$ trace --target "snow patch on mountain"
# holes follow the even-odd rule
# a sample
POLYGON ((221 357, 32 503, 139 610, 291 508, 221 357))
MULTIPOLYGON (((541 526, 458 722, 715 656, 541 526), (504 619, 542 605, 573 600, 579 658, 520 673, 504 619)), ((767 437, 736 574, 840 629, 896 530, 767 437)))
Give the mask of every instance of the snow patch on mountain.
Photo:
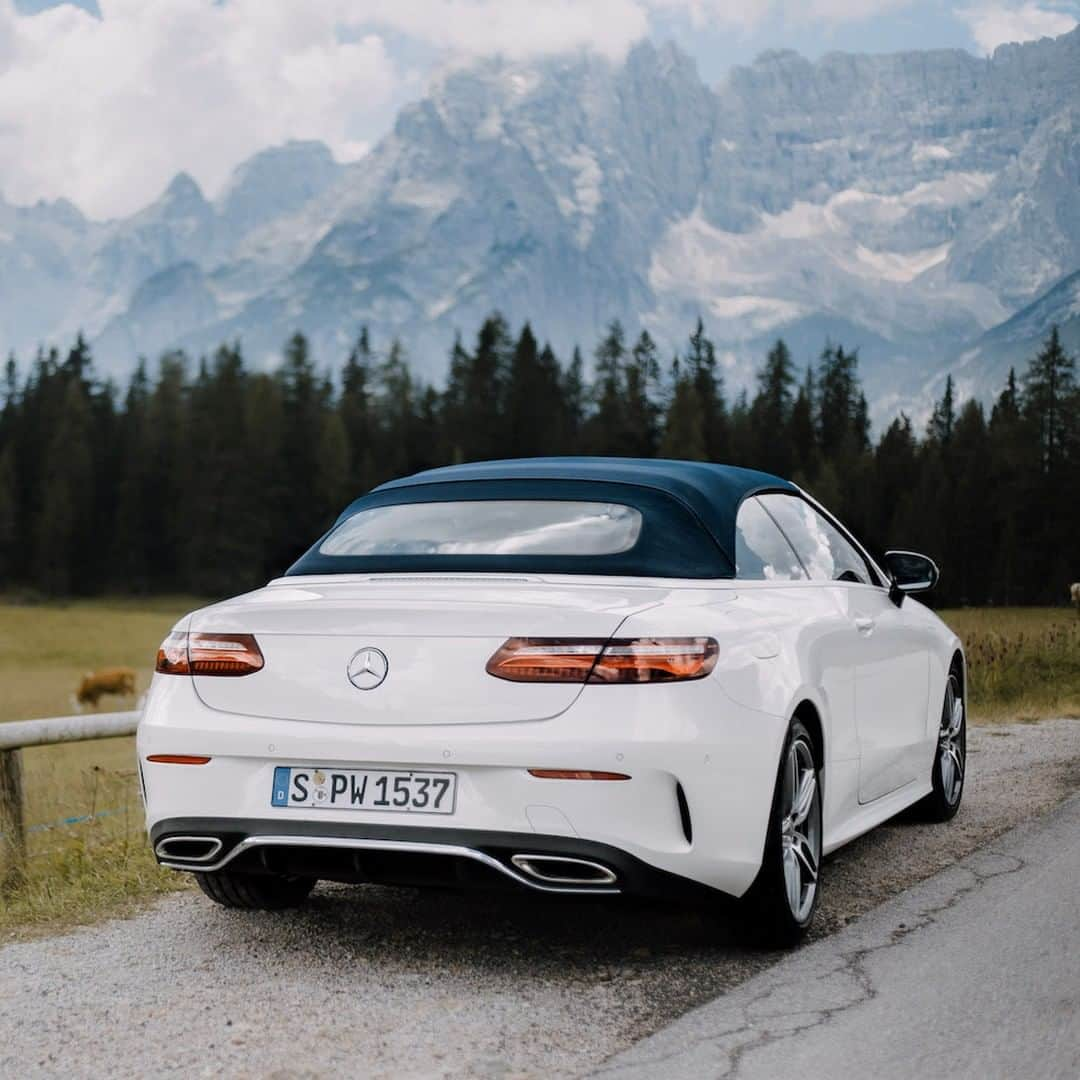
POLYGON ((847 188, 818 203, 800 200, 778 213, 759 212, 754 227, 736 232, 712 225, 700 203, 691 214, 671 226, 654 251, 648 279, 658 299, 659 314, 653 316, 654 326, 665 322, 664 308, 680 304, 689 295, 721 322, 714 330, 722 340, 753 337, 815 310, 848 315, 863 308, 865 324, 887 337, 891 334, 889 320, 879 317, 873 309, 908 310, 903 333, 936 330, 943 319, 954 320, 957 302, 974 301, 965 313, 972 327, 990 326, 1001 309, 988 316, 986 298, 946 287, 949 299, 943 306, 941 282, 924 287, 919 279, 946 261, 952 241, 901 251, 875 246, 866 233, 875 226, 897 227, 909 213, 920 208, 951 209, 969 204, 989 187, 991 177, 974 171, 920 184, 894 196, 847 188))

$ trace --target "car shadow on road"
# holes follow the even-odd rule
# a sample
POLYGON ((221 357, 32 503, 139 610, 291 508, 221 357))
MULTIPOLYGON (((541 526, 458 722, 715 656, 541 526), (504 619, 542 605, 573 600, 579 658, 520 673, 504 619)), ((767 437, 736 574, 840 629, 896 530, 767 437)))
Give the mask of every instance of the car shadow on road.
POLYGON ((586 967, 664 953, 671 957, 740 948, 740 931, 720 904, 715 912, 631 898, 534 897, 526 894, 338 885, 323 884, 304 908, 281 916, 349 948, 360 950, 392 944, 399 955, 427 955, 433 947, 461 962, 497 964, 505 954, 529 952, 534 971, 564 970, 568 964, 586 967))

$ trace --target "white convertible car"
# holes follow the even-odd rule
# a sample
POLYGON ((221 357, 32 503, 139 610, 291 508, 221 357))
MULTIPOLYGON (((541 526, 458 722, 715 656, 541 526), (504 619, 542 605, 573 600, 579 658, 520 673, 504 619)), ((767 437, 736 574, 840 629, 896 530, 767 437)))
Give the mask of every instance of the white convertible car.
POLYGON ((965 770, 965 661, 958 637, 910 595, 933 587, 938 572, 929 558, 891 551, 880 566, 830 513, 789 482, 757 472, 699 462, 554 457, 442 468, 383 485, 346 508, 332 529, 281 578, 252 593, 188 614, 163 643, 137 740, 151 842, 161 864, 195 874, 205 894, 227 907, 282 908, 303 902, 317 880, 514 887, 540 893, 666 895, 727 908, 738 897, 770 940, 792 944, 810 924, 819 898, 822 856, 917 802, 930 818, 948 820, 960 806, 965 770))

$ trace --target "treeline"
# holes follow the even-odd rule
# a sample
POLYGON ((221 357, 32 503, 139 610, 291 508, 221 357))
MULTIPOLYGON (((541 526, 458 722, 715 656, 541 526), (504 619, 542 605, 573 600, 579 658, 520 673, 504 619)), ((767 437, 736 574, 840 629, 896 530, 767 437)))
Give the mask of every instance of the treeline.
POLYGON ((648 333, 629 343, 616 323, 599 343, 588 368, 577 350, 565 364, 525 326, 516 337, 499 315, 485 321, 472 347, 455 342, 443 390, 414 377, 399 344, 377 351, 364 331, 337 371, 316 365, 301 334, 287 342, 280 368, 266 373, 247 367, 238 344, 195 362, 180 352, 163 355, 152 373, 141 363, 123 390, 96 375, 90 351, 81 337, 65 355, 43 351, 24 373, 10 358, 0 388, 0 590, 60 595, 113 591, 229 594, 279 574, 321 533, 349 500, 383 480, 440 464, 501 457, 578 453, 688 458, 748 465, 791 477, 832 509, 878 552, 891 545, 925 551, 939 560, 944 573, 937 603, 1060 603, 1067 582, 1080 577, 1080 407, 1074 364, 1054 333, 1020 376, 1012 373, 988 414, 977 401, 956 402, 951 379, 924 432, 902 414, 873 442, 854 352, 830 343, 812 365, 799 369, 782 340, 764 357, 754 394, 727 395, 714 348, 700 323, 673 361, 663 360, 648 333))

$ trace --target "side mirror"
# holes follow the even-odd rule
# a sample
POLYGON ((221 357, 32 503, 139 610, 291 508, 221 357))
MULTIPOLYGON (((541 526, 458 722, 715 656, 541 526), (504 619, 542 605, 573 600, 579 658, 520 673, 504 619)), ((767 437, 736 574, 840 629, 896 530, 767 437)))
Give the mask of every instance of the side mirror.
POLYGON ((899 606, 906 594, 916 594, 930 590, 937 584, 940 575, 937 565, 928 557, 917 553, 905 551, 887 551, 883 560, 891 578, 890 597, 899 606))

